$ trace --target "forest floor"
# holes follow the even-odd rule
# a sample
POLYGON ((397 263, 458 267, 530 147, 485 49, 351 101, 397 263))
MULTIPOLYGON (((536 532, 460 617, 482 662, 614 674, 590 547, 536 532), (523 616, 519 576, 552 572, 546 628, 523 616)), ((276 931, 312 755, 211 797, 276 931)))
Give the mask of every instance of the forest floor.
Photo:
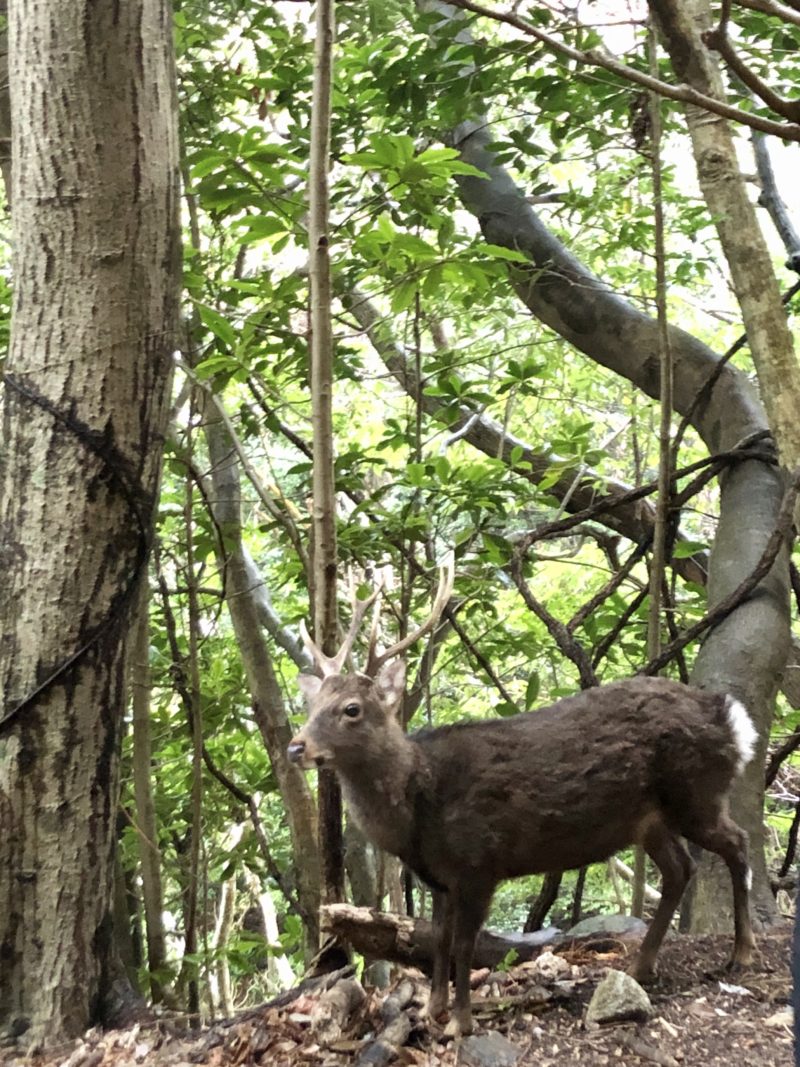
POLYGON ((628 950, 621 944, 598 953, 585 947, 562 950, 561 980, 549 982, 535 971, 536 960, 498 973, 474 972, 473 994, 478 1040, 454 1041, 443 1036, 441 1027, 426 1024, 419 1009, 427 993, 426 981, 416 972, 403 971, 406 1000, 401 1038, 392 1048, 374 1043, 387 1018, 385 991, 371 991, 363 998, 357 983, 344 978, 326 994, 319 986, 281 1006, 273 1003, 197 1031, 177 1030, 167 1022, 104 1033, 93 1031, 66 1051, 18 1059, 0 1050, 0 1064, 31 1067, 185 1067, 192 1064, 232 1067, 247 1065, 277 1067, 345 1067, 391 1063, 437 1067, 551 1067, 573 1064, 583 1067, 623 1064, 673 1067, 792 1067, 789 952, 789 930, 760 937, 757 965, 742 975, 730 976, 724 970, 730 937, 674 935, 667 940, 659 957, 660 979, 649 990, 653 1010, 647 1022, 599 1026, 585 1022, 586 1007, 597 984, 608 968, 625 969, 628 950), (349 999, 333 991, 346 988, 357 992, 356 1003, 341 1007, 349 999), (329 1009, 337 1002, 344 1013, 337 1021, 329 1009))

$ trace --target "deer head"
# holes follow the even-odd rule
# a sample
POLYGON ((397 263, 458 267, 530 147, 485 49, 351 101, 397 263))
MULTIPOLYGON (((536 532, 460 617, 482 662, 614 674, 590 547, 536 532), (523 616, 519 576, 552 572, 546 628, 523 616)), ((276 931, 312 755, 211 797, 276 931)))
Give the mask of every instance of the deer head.
POLYGON ((454 563, 452 555, 440 572, 439 584, 431 612, 423 624, 400 641, 380 652, 377 647, 377 614, 373 626, 364 670, 346 674, 342 672, 366 612, 379 596, 380 588, 366 600, 354 602, 350 627, 342 645, 334 657, 329 657, 318 649, 302 625, 301 632, 306 647, 315 662, 319 675, 300 675, 298 682, 309 706, 309 720, 293 739, 288 749, 290 759, 304 768, 328 766, 338 770, 361 760, 380 742, 385 743, 402 732, 397 715, 402 703, 405 683, 405 665, 399 656, 435 627, 452 592, 454 576, 454 563))

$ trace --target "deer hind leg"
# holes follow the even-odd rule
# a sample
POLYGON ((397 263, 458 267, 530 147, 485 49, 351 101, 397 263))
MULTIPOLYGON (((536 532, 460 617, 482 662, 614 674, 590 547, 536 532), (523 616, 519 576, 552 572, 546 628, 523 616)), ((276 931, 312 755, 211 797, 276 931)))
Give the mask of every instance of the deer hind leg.
POLYGON ((650 982, 655 974, 655 962, 661 944, 688 882, 694 872, 694 864, 684 844, 666 824, 660 816, 653 816, 643 830, 641 841, 642 845, 661 873, 662 877, 661 899, 630 972, 640 982, 650 982))
POLYGON ((735 931, 734 948, 729 967, 745 967, 751 964, 755 948, 755 939, 752 926, 749 903, 752 875, 748 862, 747 835, 729 816, 727 802, 716 806, 712 813, 700 823, 686 828, 685 833, 690 840, 721 857, 728 867, 732 881, 735 931))
POLYGON ((436 891, 433 895, 433 910, 432 917, 434 940, 434 954, 431 993, 427 1010, 429 1018, 436 1019, 447 1010, 448 1003, 450 968, 454 920, 454 909, 452 903, 452 894, 436 891))

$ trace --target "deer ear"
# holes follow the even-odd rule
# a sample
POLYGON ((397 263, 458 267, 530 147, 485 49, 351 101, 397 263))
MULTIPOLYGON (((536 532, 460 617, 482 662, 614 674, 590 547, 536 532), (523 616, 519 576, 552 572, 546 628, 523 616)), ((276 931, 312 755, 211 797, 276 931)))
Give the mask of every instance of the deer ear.
POLYGON ((382 703, 387 711, 394 712, 398 709, 403 699, 405 688, 405 664, 400 658, 389 662, 381 668, 374 681, 374 685, 377 690, 382 703))
POLYGON ((314 675, 306 674, 300 674, 297 679, 298 685, 309 704, 318 693, 322 685, 322 679, 314 675))

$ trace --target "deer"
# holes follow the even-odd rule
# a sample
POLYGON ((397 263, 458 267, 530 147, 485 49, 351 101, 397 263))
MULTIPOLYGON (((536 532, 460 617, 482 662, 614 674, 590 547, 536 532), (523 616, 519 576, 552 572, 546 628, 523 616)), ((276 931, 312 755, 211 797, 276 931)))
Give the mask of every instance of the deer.
POLYGON ((289 744, 288 757, 303 769, 333 768, 351 815, 371 844, 396 856, 432 890, 435 946, 427 1017, 437 1021, 447 1012, 452 956, 456 991, 447 1033, 457 1036, 471 1033, 470 971, 476 938, 498 883, 509 878, 584 867, 639 843, 661 873, 662 895, 629 973, 643 984, 653 980, 658 951, 695 867, 686 841, 718 854, 729 868, 733 891, 734 943, 729 968, 746 968, 756 948, 749 908, 751 882, 746 835, 729 814, 729 791, 754 754, 758 734, 746 709, 737 699, 664 678, 637 676, 583 691, 541 708, 509 717, 429 728, 407 735, 399 718, 405 691, 404 651, 435 627, 453 589, 453 561, 443 568, 431 615, 416 631, 379 653, 374 623, 364 670, 344 670, 363 617, 378 593, 355 604, 346 640, 333 658, 318 649, 302 626, 303 639, 319 674, 298 677, 310 711, 306 722, 289 744))

